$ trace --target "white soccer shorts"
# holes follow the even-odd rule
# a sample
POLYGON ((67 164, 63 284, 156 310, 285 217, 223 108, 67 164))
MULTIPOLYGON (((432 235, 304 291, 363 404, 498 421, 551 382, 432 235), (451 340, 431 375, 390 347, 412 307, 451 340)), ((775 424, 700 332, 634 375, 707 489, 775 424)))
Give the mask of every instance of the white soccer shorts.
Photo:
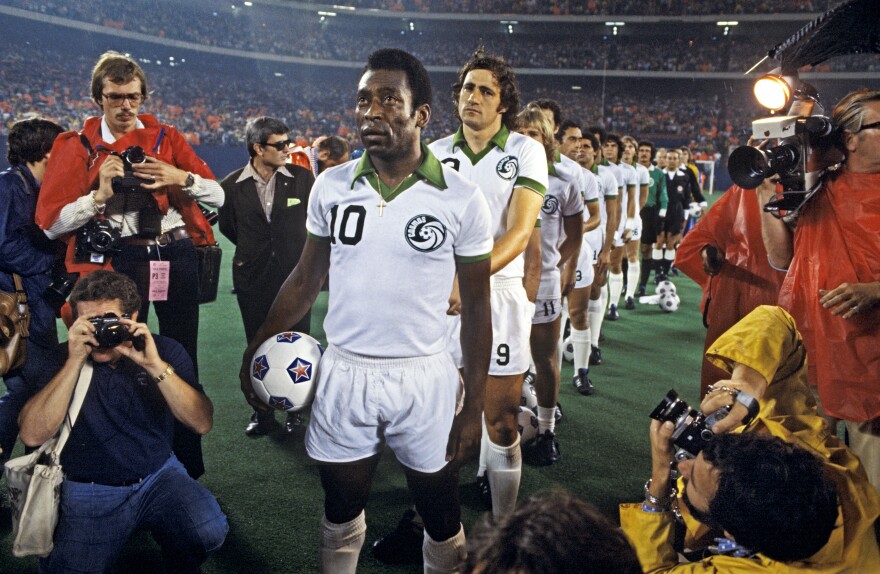
POLYGON ((460 375, 448 353, 444 352, 429 356, 399 359, 366 357, 348 352, 331 345, 321 359, 315 397, 305 438, 307 454, 316 461, 339 463, 358 461, 379 453, 386 442, 402 465, 419 472, 432 473, 440 471, 447 463, 445 458, 449 432, 455 415, 460 410, 464 392, 460 375))

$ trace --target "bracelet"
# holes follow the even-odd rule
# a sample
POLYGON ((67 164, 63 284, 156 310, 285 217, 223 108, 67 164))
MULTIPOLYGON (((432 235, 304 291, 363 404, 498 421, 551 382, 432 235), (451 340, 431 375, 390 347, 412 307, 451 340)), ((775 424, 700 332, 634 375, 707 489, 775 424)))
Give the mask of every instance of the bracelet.
POLYGON ((98 214, 103 214, 106 207, 106 203, 98 204, 95 198, 96 190, 93 190, 90 194, 91 199, 95 210, 98 214))
POLYGON ((675 486, 671 486, 669 494, 667 496, 660 498, 653 496, 650 492, 650 486, 653 480, 649 478, 645 483, 644 490, 645 502, 656 508, 660 508, 666 510, 668 510, 672 502, 677 497, 677 490, 675 486))
POLYGON ((653 507, 647 500, 642 502, 641 509, 642 511, 650 513, 664 513, 669 511, 669 507, 663 508, 653 507))
POLYGON ((162 373, 155 378, 155 382, 158 384, 162 382, 171 375, 175 373, 175 369, 171 365, 166 363, 167 367, 162 373))

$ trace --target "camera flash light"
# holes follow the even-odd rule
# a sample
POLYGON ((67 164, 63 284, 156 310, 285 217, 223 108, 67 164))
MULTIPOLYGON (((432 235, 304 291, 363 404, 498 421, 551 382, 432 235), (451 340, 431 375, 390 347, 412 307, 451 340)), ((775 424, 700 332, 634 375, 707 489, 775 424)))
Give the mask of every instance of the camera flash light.
POLYGON ((788 102, 791 95, 791 88, 783 78, 770 74, 761 77, 756 82, 754 88, 754 94, 759 103, 766 108, 772 111, 778 111, 784 108, 788 102))

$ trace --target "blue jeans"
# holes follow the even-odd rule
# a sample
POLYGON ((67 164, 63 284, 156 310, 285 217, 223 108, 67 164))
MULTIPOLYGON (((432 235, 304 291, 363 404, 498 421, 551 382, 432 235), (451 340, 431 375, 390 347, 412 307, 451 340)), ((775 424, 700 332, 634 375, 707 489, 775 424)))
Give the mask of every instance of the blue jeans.
POLYGON ((53 553, 39 561, 41 573, 100 573, 110 570, 123 547, 137 528, 148 528, 162 549, 166 570, 170 573, 197 573, 208 555, 223 545, 228 529, 228 523, 215 498, 208 490, 188 476, 181 463, 172 455, 162 467, 139 483, 129 486, 108 486, 64 480, 62 487, 59 522, 55 532, 53 553))
POLYGON ((25 365, 20 369, 9 373, 3 378, 7 391, 0 399, 0 447, 2 451, 0 455, 0 461, 8 460, 14 447, 19 430, 17 419, 21 410, 26 402, 49 382, 60 370, 62 365, 61 354, 57 344, 57 335, 54 343, 48 348, 34 343, 29 338, 26 343, 27 351, 27 359, 25 365))

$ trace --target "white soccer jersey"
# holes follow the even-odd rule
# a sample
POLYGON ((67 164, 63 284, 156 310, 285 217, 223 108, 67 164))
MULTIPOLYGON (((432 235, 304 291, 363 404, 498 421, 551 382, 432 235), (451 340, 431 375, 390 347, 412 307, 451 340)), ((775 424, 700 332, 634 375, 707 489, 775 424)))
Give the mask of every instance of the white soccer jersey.
POLYGON ((625 225, 628 211, 629 201, 628 189, 635 186, 636 190, 635 199, 638 200, 638 175, 635 168, 631 165, 624 163, 620 163, 616 166, 621 176, 619 180, 623 182, 624 192, 620 200, 621 210, 621 221, 619 225, 619 232, 623 230, 625 225))
MULTIPOLYGON (((466 179, 478 185, 486 198, 492 216, 494 240, 506 234, 509 205, 514 187, 526 187, 543 196, 548 186, 547 160, 543 146, 530 138, 510 131, 503 126, 486 148, 478 154, 473 154, 465 141, 461 128, 454 134, 431 143, 428 147, 440 161, 455 170, 466 179)), ((496 279, 507 278, 522 278, 524 274, 524 258, 521 253, 495 275, 496 279)))
POLYGON ((582 190, 585 180, 583 176, 584 170, 574 161, 562 156, 565 160, 550 165, 549 185, 542 207, 541 245, 542 271, 538 298, 551 298, 560 296, 560 274, 558 266, 560 262, 559 246, 565 238, 564 227, 564 218, 579 214, 584 210, 584 202, 582 190))
POLYGON ((647 168, 639 163, 632 165, 636 170, 638 176, 637 183, 638 184, 636 198, 636 216, 638 219, 640 208, 644 199, 641 195, 642 191, 642 186, 650 186, 653 181, 647 168))
POLYGON ((331 242, 329 304, 324 326, 328 342, 350 352, 375 357, 410 357, 430 355, 444 351, 446 344, 446 311, 456 269, 456 261, 478 261, 489 257, 493 244, 490 213, 485 199, 474 184, 444 166, 423 145, 424 161, 412 176, 400 187, 404 190, 382 200, 376 189, 378 178, 367 154, 359 161, 352 161, 321 173, 314 184, 309 201, 307 229, 311 237, 331 242))

